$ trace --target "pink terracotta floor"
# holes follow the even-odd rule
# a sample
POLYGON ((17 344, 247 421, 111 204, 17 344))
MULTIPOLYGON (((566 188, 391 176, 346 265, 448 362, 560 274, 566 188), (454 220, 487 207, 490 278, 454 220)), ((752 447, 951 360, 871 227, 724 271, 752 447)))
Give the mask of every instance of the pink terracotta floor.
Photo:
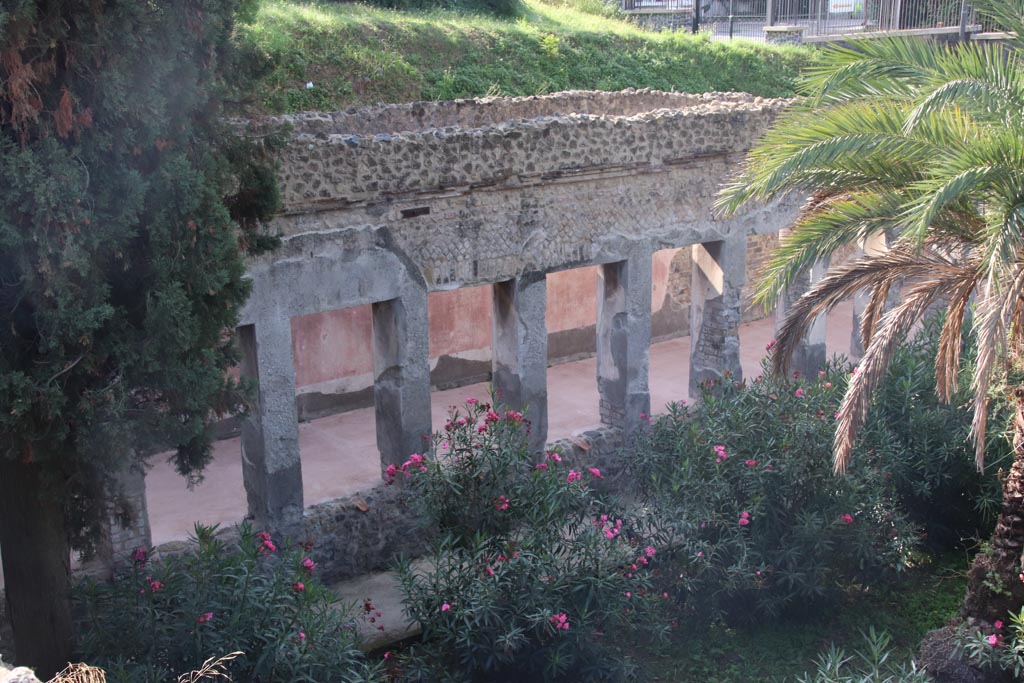
MULTIPOLYGON (((239 438, 232 438, 215 443, 213 460, 206 470, 204 482, 190 491, 168 463, 157 457, 147 476, 147 498, 154 545, 187 537, 195 522, 229 524, 240 521, 246 513, 246 499, 242 481, 239 438)), ((305 505, 311 505, 373 487, 380 479, 373 408, 366 408, 319 419, 299 425, 305 505)), ((554 441, 599 425, 595 359, 591 358, 550 367, 548 378, 549 406, 549 439, 554 441)), ((663 412, 666 403, 687 397, 689 337, 653 344, 650 353, 650 388, 653 413, 663 412)), ((751 378, 759 374, 764 349, 774 332, 774 318, 742 325, 740 334, 744 377, 751 378)), ((470 397, 487 397, 489 387, 483 383, 432 393, 433 422, 436 427, 443 423, 448 407, 470 397)), ((849 304, 840 306, 829 317, 827 347, 829 354, 848 352, 852 309, 849 304)))

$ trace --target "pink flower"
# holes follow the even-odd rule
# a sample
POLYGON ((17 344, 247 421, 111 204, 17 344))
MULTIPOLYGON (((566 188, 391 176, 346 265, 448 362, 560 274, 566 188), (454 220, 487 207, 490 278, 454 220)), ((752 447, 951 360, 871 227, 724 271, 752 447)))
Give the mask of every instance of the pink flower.
POLYGON ((148 558, 148 553, 146 549, 142 547, 137 547, 132 553, 130 557, 131 560, 142 568, 145 568, 148 558))
POLYGON ((304 584, 300 581, 295 581, 292 585, 294 592, 299 593, 304 592, 305 588, 304 584))
POLYGON ((804 393, 803 389, 798 388, 795 392, 795 396, 799 398, 799 397, 803 397, 804 393))
POLYGON ((846 524, 850 525, 854 523, 854 518, 850 513, 845 513, 840 516, 840 520, 846 524))
POLYGON ((539 471, 547 470, 548 468, 548 464, 546 463, 540 463, 535 466, 535 470, 541 470, 539 471))
POLYGON ((397 475, 398 471, 398 467, 394 464, 389 464, 385 472, 386 476, 390 479, 393 479, 397 475))
POLYGON ((300 645, 304 644, 307 637, 303 631, 299 631, 295 637, 295 641, 300 645))
POLYGON ((302 567, 308 574, 312 574, 316 568, 316 564, 310 557, 305 557, 301 562, 302 567))
POLYGON ((758 463, 756 462, 758 461, 751 459, 747 459, 744 464, 748 467, 756 467, 758 463))
POLYGON ((725 460, 729 457, 727 453, 724 445, 715 445, 713 448, 716 454, 716 463, 719 463, 725 460))
POLYGON ((996 620, 994 623, 994 627, 998 630, 1000 630, 1003 628, 1004 624, 1001 620, 996 620))
POLYGON ((486 423, 496 422, 500 420, 500 416, 492 409, 487 411, 487 413, 484 419, 486 423))
POLYGON ((766 345, 764 350, 769 351, 776 345, 777 341, 778 340, 772 339, 766 345))
POLYGON ((603 478, 599 468, 589 467, 588 470, 593 477, 599 479, 603 478))
POLYGON ((988 636, 987 641, 989 645, 994 647, 998 645, 999 639, 997 635, 993 634, 993 635, 988 636))
POLYGON ((647 546, 645 549, 645 554, 648 558, 652 558, 654 557, 656 553, 656 549, 652 546, 647 546))
POLYGON ((466 402, 467 405, 474 405, 478 403, 478 399, 474 398, 470 397, 472 398, 467 398, 465 402, 466 402))
POLYGON ((481 424, 477 426, 477 431, 478 433, 482 433, 486 432, 488 428, 487 424, 481 424))
POLYGON ((262 531, 257 534, 257 538, 260 542, 260 546, 258 550, 259 554, 268 554, 276 551, 276 546, 273 542, 270 534, 266 531, 262 531))
POLYGON ((560 463, 562 460, 561 456, 556 452, 552 451, 547 454, 547 456, 550 460, 556 463, 560 463))
POLYGON ((704 554, 703 551, 698 551, 697 556, 697 558, 703 558, 704 554))
POLYGON ((569 622, 566 614, 563 612, 549 618, 549 622, 555 625, 556 630, 560 630, 569 631, 569 622))
POLYGON ((738 524, 741 526, 746 526, 750 524, 750 522, 749 518, 742 518, 738 520, 738 524))
POLYGON ((567 483, 573 483, 582 479, 582 475, 581 473, 571 469, 568 474, 567 479, 566 478, 567 483))
POLYGON ((164 584, 158 580, 147 577, 147 580, 149 584, 149 588, 151 592, 156 592, 164 588, 164 584))
POLYGON ((826 372, 823 370, 819 370, 818 376, 821 378, 825 377, 826 376, 826 372))
POLYGON ((442 613, 449 611, 451 609, 451 605, 448 603, 443 603, 440 609, 442 613))
POLYGON ((505 413, 505 419, 510 421, 517 422, 521 422, 523 419, 523 415, 520 411, 508 410, 505 413))
POLYGON ((214 616, 212 612, 207 612, 200 615, 195 619, 199 623, 206 623, 211 621, 214 616))
POLYGON ((830 388, 832 387, 832 383, 830 382, 826 382, 824 386, 826 387, 824 388, 830 388))
POLYGON ((505 496, 501 494, 494 502, 494 509, 498 511, 506 511, 509 507, 509 499, 505 496))

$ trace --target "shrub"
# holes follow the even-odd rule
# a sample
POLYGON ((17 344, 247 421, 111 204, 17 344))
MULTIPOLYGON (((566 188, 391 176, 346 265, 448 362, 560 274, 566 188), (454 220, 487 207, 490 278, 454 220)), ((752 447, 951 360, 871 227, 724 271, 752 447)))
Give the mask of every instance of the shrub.
POLYGON ((658 551, 644 540, 641 523, 616 514, 594 491, 594 480, 602 477, 599 469, 570 466, 554 451, 536 463, 526 447, 527 426, 516 411, 500 411, 471 400, 462 412, 454 409, 443 431, 434 438, 433 459, 414 454, 402 467, 388 470, 392 478, 407 481, 420 508, 440 529, 430 562, 415 568, 406 562, 399 569, 407 610, 423 626, 423 639, 406 663, 406 675, 412 680, 490 681, 547 680, 617 680, 629 677, 633 667, 608 644, 619 629, 643 624, 658 632, 657 605, 665 599, 652 593, 651 578, 658 560, 658 551))
POLYGON ((514 16, 520 13, 522 6, 519 0, 368 0, 368 4, 389 9, 402 10, 421 10, 444 9, 470 13, 483 13, 506 17, 514 16))
POLYGON ((848 373, 833 363, 817 377, 788 379, 758 378, 749 387, 728 379, 722 385, 705 384, 699 411, 677 404, 639 437, 633 462, 643 498, 658 514, 661 545, 675 564, 676 592, 688 613, 710 619, 722 617, 731 623, 779 614, 794 607, 806 607, 829 594, 842 580, 877 578, 883 571, 902 568, 916 535, 898 507, 894 487, 878 453, 862 448, 855 466, 843 477, 835 477, 830 466, 834 418, 848 373))
POLYGON ((957 651, 963 653, 983 670, 995 670, 1011 673, 1014 680, 1024 680, 1024 607, 1017 614, 1008 614, 1009 624, 997 620, 990 628, 982 630, 972 630, 962 627, 958 635, 957 651))
POLYGON ((229 547, 215 536, 216 527, 195 526, 196 551, 152 563, 142 548, 133 553, 131 569, 111 583, 88 582, 77 590, 81 658, 103 667, 111 683, 176 681, 175 672, 200 668, 207 657, 241 651, 227 666, 235 681, 270 681, 351 682, 375 680, 375 672, 363 662, 355 644, 354 623, 335 606, 333 594, 315 578, 315 562, 299 549, 280 553, 268 533, 254 533, 248 525, 242 525, 237 547, 229 547))
POLYGON ((941 552, 961 546, 965 539, 986 538, 990 535, 1001 500, 1000 483, 993 474, 1001 468, 1008 470, 1012 460, 1012 447, 1005 430, 999 430, 998 425, 1008 423, 1004 401, 992 400, 986 446, 986 473, 979 473, 974 462, 973 444, 970 438, 970 370, 974 354, 972 336, 965 337, 962 355, 966 362, 959 393, 950 405, 941 404, 937 399, 934 367, 941 317, 927 322, 920 332, 902 346, 894 356, 886 380, 878 390, 861 439, 875 449, 886 462, 886 471, 890 472, 903 510, 923 529, 926 542, 931 549, 941 552))
POLYGON ((798 679, 798 683, 929 683, 923 670, 918 670, 914 664, 897 664, 891 659, 892 655, 890 648, 891 638, 887 633, 877 633, 872 629, 865 636, 866 645, 864 650, 856 652, 853 656, 847 656, 844 652, 833 645, 828 651, 819 656, 817 672, 813 677, 806 673, 798 679))

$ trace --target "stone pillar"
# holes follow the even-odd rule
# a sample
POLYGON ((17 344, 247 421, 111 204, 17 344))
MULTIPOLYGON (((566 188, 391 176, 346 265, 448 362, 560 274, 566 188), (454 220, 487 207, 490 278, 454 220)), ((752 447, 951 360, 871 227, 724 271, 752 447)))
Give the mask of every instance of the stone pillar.
POLYGON ((295 396, 295 377, 292 346, 291 322, 288 316, 271 316, 239 329, 239 341, 242 353, 241 375, 258 381, 257 403, 242 424, 242 454, 243 476, 250 516, 256 528, 287 531, 301 523, 303 511, 303 494, 295 396))
POLYGON ((652 253, 645 251, 631 255, 628 260, 603 265, 600 270, 597 305, 597 375, 600 400, 600 414, 602 423, 623 428, 628 436, 641 425, 641 414, 650 414, 650 397, 648 384, 649 352, 651 332, 651 309, 652 253))
POLYGON ((132 552, 137 548, 149 549, 152 544, 147 508, 144 470, 141 466, 122 469, 113 475, 108 485, 108 499, 105 519, 100 521, 100 536, 96 542, 95 555, 83 564, 79 571, 87 575, 109 580, 113 578, 117 570, 129 564, 132 552))
POLYGON ((493 286, 492 347, 492 383, 497 399, 509 407, 522 412, 530 422, 529 446, 532 453, 543 453, 547 438, 547 340, 546 317, 546 279, 544 273, 525 273, 513 280, 497 283, 493 286))
POLYGON ((743 379, 740 354, 739 326, 741 321, 743 288, 746 276, 747 237, 742 235, 725 240, 692 245, 691 334, 689 392, 692 399, 700 396, 700 385, 709 380, 720 381, 727 371, 737 380, 743 379))
POLYGON ((380 454, 382 471, 390 464, 400 465, 413 453, 422 453, 427 447, 431 432, 429 338, 426 289, 421 287, 408 287, 399 298, 372 304, 374 368, 374 394, 377 443, 380 454))
MULTIPOLYGON (((853 298, 853 308, 850 347, 850 360, 856 364, 862 358, 864 351, 861 341, 861 325, 868 300, 868 291, 858 291, 853 298)), ((884 234, 870 235, 867 239, 858 242, 858 249, 854 256, 855 260, 867 256, 874 256, 879 255, 887 251, 887 241, 884 234)))
MULTIPOLYGON (((826 341, 827 324, 825 315, 819 315, 811 325, 801 344, 797 348, 791 360, 791 369, 804 375, 813 375, 823 368, 827 360, 826 341)), ((827 258, 817 262, 794 281, 780 299, 776 314, 776 328, 779 328, 792 305, 816 282, 820 280, 828 270, 829 262, 827 258)))

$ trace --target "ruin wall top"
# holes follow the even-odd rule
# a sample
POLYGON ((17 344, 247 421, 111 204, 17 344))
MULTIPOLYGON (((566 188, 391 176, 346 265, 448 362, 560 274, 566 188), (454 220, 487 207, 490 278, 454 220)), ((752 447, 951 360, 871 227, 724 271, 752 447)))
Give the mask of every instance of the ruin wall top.
POLYGON ((269 125, 290 124, 294 133, 281 158, 280 176, 285 214, 301 214, 428 194, 492 187, 529 185, 571 175, 624 172, 690 162, 695 158, 745 152, 787 101, 736 93, 680 94, 640 89, 611 93, 575 91, 540 97, 481 99, 379 106, 334 113, 309 113, 269 118, 269 125))

